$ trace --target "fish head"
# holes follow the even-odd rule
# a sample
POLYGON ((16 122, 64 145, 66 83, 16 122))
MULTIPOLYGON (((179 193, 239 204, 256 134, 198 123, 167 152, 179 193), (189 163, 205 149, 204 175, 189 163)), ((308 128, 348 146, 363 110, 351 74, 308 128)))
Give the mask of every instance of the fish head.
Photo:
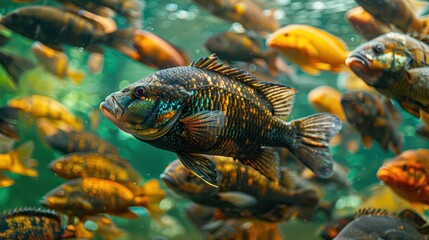
POLYGON ((293 24, 290 25, 277 30, 273 33, 269 35, 266 41, 266 45, 271 48, 276 48, 280 49, 285 50, 299 49, 299 43, 303 41, 301 40, 304 36, 300 36, 299 31, 293 31, 293 29, 291 29, 293 24))
POLYGON ((61 185, 53 189, 44 195, 40 201, 40 204, 45 207, 48 208, 60 211, 61 212, 66 212, 78 206, 78 198, 75 198, 79 191, 79 187, 76 182, 77 181, 72 180, 61 185))
POLYGON ((174 192, 178 194, 192 199, 205 198, 212 195, 218 188, 213 187, 209 185, 202 180, 193 173, 187 168, 177 159, 169 164, 163 173, 161 174, 161 178, 166 185, 174 192))
POLYGON ((412 60, 409 53, 406 49, 406 39, 403 34, 396 33, 388 33, 374 39, 360 46, 351 53, 346 60, 347 66, 359 77, 369 85, 375 87, 389 87, 396 79, 400 78, 402 74, 405 74, 405 68, 412 60))
POLYGON ((67 179, 71 179, 80 177, 85 170, 86 166, 85 162, 83 157, 80 157, 73 154, 70 154, 53 161, 49 164, 49 167, 52 171, 58 175, 67 179))
POLYGON ((119 91, 111 94, 100 104, 100 108, 105 117, 113 123, 119 128, 124 131, 131 134, 137 138, 143 140, 153 140, 165 135, 177 121, 188 101, 190 94, 181 86, 171 85, 167 85, 159 83, 147 83, 142 80, 130 85, 119 91))
POLYGON ((409 192, 414 191, 417 189, 425 188, 428 183, 427 179, 429 177, 424 164, 414 160, 407 157, 402 157, 387 162, 379 169, 377 173, 377 177, 387 185, 396 190, 409 192))
POLYGON ((0 19, 0 25, 1 25, 9 29, 19 33, 26 31, 36 30, 40 25, 36 19, 37 16, 32 12, 32 8, 21 8, 13 11, 9 13, 0 19))

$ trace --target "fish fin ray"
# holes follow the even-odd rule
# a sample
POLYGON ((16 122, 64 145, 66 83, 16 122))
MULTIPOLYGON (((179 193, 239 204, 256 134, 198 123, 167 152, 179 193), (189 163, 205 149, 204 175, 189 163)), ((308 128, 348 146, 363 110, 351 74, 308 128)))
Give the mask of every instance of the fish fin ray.
POLYGON ((212 161, 203 155, 202 154, 198 154, 179 152, 181 153, 177 153, 179 160, 194 174, 206 183, 213 187, 218 187, 216 178, 217 176, 215 165, 212 161))
POLYGON ((257 203, 257 199, 253 196, 242 192, 236 191, 232 191, 228 192, 224 192, 218 193, 218 197, 223 201, 226 201, 232 204, 237 207, 243 208, 252 206, 256 204, 257 203))
POLYGON ((231 78, 249 86, 254 89, 264 97, 270 104, 270 110, 273 115, 279 117, 287 116, 290 112, 294 102, 294 96, 297 91, 298 90, 279 84, 259 81, 255 76, 248 72, 243 70, 226 65, 220 62, 218 58, 215 54, 213 54, 206 58, 201 58, 197 61, 192 63, 191 66, 202 69, 212 71, 217 73, 231 78))
POLYGON ((186 136, 189 140, 197 145, 204 144, 212 144, 216 143, 218 137, 226 122, 226 114, 219 110, 213 111, 206 110, 197 113, 180 120, 185 126, 186 130, 186 136))
POLYGON ((333 160, 329 148, 329 141, 342 129, 342 122, 336 115, 327 113, 320 113, 296 120, 289 123, 292 127, 294 134, 292 144, 288 139, 290 136, 285 136, 287 139, 285 139, 286 143, 289 142, 288 147, 295 156, 307 167, 315 173, 318 177, 325 178, 329 178, 333 173, 333 160))
POLYGON ((388 211, 384 209, 372 208, 362 208, 360 209, 359 209, 355 212, 354 217, 356 219, 366 216, 375 216, 373 215, 380 216, 393 216, 388 211))
POLYGON ((38 174, 36 170, 25 166, 27 161, 28 161, 32 160, 30 159, 34 149, 34 144, 32 140, 29 140, 21 145, 15 150, 18 160, 11 168, 10 171, 19 174, 29 176, 36 177, 38 174))
POLYGON ((246 165, 250 166, 265 176, 269 179, 273 181, 278 181, 279 175, 279 157, 277 152, 270 148, 261 148, 261 149, 256 155, 249 159, 239 159, 239 161, 246 165))

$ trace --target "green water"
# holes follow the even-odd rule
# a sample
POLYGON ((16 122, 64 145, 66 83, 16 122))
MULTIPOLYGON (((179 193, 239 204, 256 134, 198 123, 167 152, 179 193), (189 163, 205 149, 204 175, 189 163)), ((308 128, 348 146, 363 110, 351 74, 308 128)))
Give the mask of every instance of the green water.
MULTIPOLYGON (((22 77, 18 87, 14 87, 4 71, 0 69, 0 104, 5 105, 10 98, 37 94, 49 96, 60 101, 74 113, 85 120, 89 127, 88 112, 97 108, 107 95, 155 71, 155 70, 131 60, 112 49, 105 49, 105 63, 103 71, 96 75, 89 73, 86 64, 88 53, 75 48, 65 47, 73 68, 87 73, 83 83, 79 85, 74 84, 69 81, 61 81, 40 68, 29 71, 22 77)), ((144 11, 143 28, 154 33, 183 48, 190 54, 193 60, 210 54, 202 47, 205 40, 213 34, 231 29, 231 24, 211 15, 190 1, 175 1, 151 0, 146 2, 146 7, 144 11)), ((33 178, 9 174, 16 182, 12 187, 0 188, 0 209, 10 209, 27 206, 39 206, 39 199, 47 192, 65 181, 52 173, 46 166, 50 161, 61 156, 60 152, 54 150, 42 140, 33 123, 22 121, 20 125, 21 140, 15 146, 32 138, 36 144, 33 156, 39 163, 38 167, 39 177, 33 178)), ((349 27, 344 19, 345 11, 356 6, 355 1, 298 1, 282 0, 274 3, 274 9, 285 12, 285 17, 280 20, 282 25, 293 23, 309 24, 323 29, 343 39, 351 50, 364 41, 349 27)), ((129 239, 150 239, 158 236, 170 239, 201 239, 200 235, 183 214, 183 208, 189 201, 170 195, 163 203, 168 210, 164 219, 165 225, 160 227, 143 211, 140 219, 130 220, 114 218, 119 227, 129 231, 129 239)), ((129 160, 145 179, 158 178, 168 163, 177 158, 175 154, 152 147, 120 131, 109 121, 102 116, 100 125, 96 131, 98 135, 120 148, 120 155, 129 160)), ((385 159, 393 157, 393 153, 382 151, 378 144, 374 144, 373 148, 369 149, 360 148, 357 153, 351 154, 340 148, 332 148, 334 159, 349 168, 348 176, 357 192, 379 181, 375 173, 385 159)), ((307 75, 299 71, 297 80, 279 79, 283 83, 299 89, 291 120, 314 113, 307 101, 307 94, 312 88, 322 85, 336 86, 337 75, 326 72, 316 77, 307 75)), ((316 218, 314 222, 306 223, 294 221, 280 225, 286 240, 309 239, 317 239, 318 230, 323 222, 323 218, 316 218)), ((404 137, 404 150, 429 147, 429 142, 415 135, 414 131, 419 121, 401 109, 403 120, 400 129, 404 137)), ((36 62, 35 57, 30 53, 31 41, 14 33, 13 40, 4 47, 7 51, 25 56, 36 62)), ((0 13, 4 14, 25 4, 17 4, 7 0, 1 0, 0 5, 0 13)), ((116 17, 120 29, 126 26, 125 20, 116 17)), ((59 5, 54 1, 43 1, 36 4, 59 5)))

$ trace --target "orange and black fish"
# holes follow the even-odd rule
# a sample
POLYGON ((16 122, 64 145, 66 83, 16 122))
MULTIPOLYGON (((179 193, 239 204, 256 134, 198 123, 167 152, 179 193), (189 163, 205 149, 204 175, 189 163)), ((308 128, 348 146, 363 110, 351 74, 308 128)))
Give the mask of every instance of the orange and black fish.
POLYGON ((372 15, 366 11, 361 7, 358 7, 348 10, 346 14, 346 19, 351 26, 352 26, 354 30, 366 39, 369 40, 384 34, 392 31, 392 29, 386 25, 374 19, 372 15))
POLYGON ((427 189, 429 177, 429 150, 425 149, 418 149, 416 150, 409 150, 404 152, 393 159, 384 163, 377 173, 378 178, 381 180, 400 196, 405 199, 411 202, 429 204, 429 190, 427 189))
POLYGON ((427 235, 429 232, 429 228, 425 220, 415 212, 411 210, 404 210, 397 214, 388 213, 387 211, 379 209, 360 209, 355 214, 355 219, 344 228, 340 232, 334 240, 365 239, 371 240, 386 239, 404 239, 422 240, 427 239, 427 235))
POLYGON ((130 49, 129 45, 132 40, 132 35, 135 29, 125 29, 106 34, 103 25, 89 18, 69 10, 47 6, 29 6, 14 10, 0 19, 0 24, 9 29, 15 32, 33 40, 39 41, 51 48, 58 50, 62 50, 62 45, 64 44, 77 47, 95 52, 102 52, 101 45, 106 45, 116 48, 121 51, 125 52, 130 49))
POLYGON ((88 177, 106 179, 121 183, 128 186, 136 186, 143 180, 139 173, 135 170, 127 160, 115 155, 101 155, 94 153, 71 153, 53 161, 49 164, 49 168, 58 175, 67 179, 83 178, 88 177))
MULTIPOLYGON (((52 130, 50 126, 43 126, 42 129, 45 135, 45 138, 49 145, 58 150, 64 153, 83 152, 94 152, 100 154, 112 154, 117 155, 119 151, 117 147, 109 143, 98 136, 91 132, 83 131, 85 132, 66 131, 59 129, 53 128, 52 130)), ((41 127, 39 124, 39 128, 41 127)))
POLYGON ((64 228, 61 222, 61 217, 56 212, 49 210, 30 208, 22 208, 0 214, 0 239, 7 240, 38 240, 42 239, 47 240, 68 239, 77 237, 76 236, 74 227, 70 225, 64 228))
POLYGON ((269 33, 274 31, 279 28, 280 24, 274 17, 273 15, 263 11, 263 10, 255 1, 251 0, 192 0, 201 6, 214 15, 220 18, 233 22, 239 22, 242 26, 248 30, 252 30, 259 31, 263 33, 269 33))
POLYGON ((344 227, 354 220, 354 216, 352 215, 346 215, 348 216, 341 217, 332 221, 327 223, 322 229, 319 234, 320 237, 326 240, 331 240, 335 238, 344 227))
POLYGON ((283 121, 279 118, 288 116, 292 109, 296 90, 280 84, 259 81, 249 73, 220 63, 214 55, 202 59, 187 67, 178 67, 161 70, 142 79, 107 97, 100 107, 103 114, 119 128, 139 139, 159 148, 176 152, 180 160, 195 174, 211 185, 216 186, 216 173, 214 164, 202 154, 230 156, 253 167, 274 181, 277 177, 277 162, 273 152, 268 147, 282 147, 288 149, 320 177, 328 177, 332 175, 333 162, 329 150, 329 141, 341 129, 342 124, 336 115, 325 113, 317 114, 290 122, 283 121))
POLYGON ((284 205, 290 207, 297 208, 301 215, 310 215, 316 208, 319 202, 318 192, 313 188, 295 188, 292 177, 283 181, 288 181, 289 186, 282 185, 277 182, 271 181, 253 168, 234 161, 230 158, 222 157, 215 157, 212 159, 215 164, 218 175, 216 184, 218 188, 212 187, 196 176, 190 171, 178 160, 171 163, 160 177, 172 191, 195 202, 200 204, 219 208, 227 215, 257 218, 266 221, 275 222, 282 221, 285 216, 278 209, 284 205), (275 208, 278 216, 271 214, 275 208))
POLYGON ((417 117, 420 116, 420 109, 429 113, 429 84, 426 77, 429 76, 429 60, 429 46, 407 35, 392 32, 385 34, 366 43, 355 49, 351 55, 347 58, 346 63, 354 73, 371 86, 384 95, 395 100, 408 112, 417 117))
POLYGON ((390 148, 395 154, 399 154, 402 150, 403 142, 402 135, 398 129, 400 122, 396 117, 399 113, 394 107, 390 100, 382 96, 363 91, 354 91, 342 95, 341 102, 347 120, 361 135, 364 146, 368 148, 372 146, 372 141, 374 140, 378 142, 386 152, 390 148))
POLYGON ((420 32, 424 30, 425 25, 425 21, 418 18, 417 11, 416 7, 424 7, 428 4, 423 1, 401 0, 355 0, 355 1, 374 17, 378 21, 382 22, 390 27, 392 25, 400 30, 405 33, 412 31, 416 31, 420 32))
POLYGON ((19 141, 19 135, 17 127, 19 118, 19 109, 11 107, 0 107, 0 135, 2 135, 15 141, 19 141))
POLYGON ((76 71, 70 68, 68 58, 64 52, 54 50, 50 48, 39 42, 35 42, 32 47, 33 52, 36 56, 40 63, 43 67, 45 69, 49 72, 61 79, 68 77, 75 83, 80 83, 84 77, 84 73, 76 71))
POLYGON ((51 120, 57 120, 65 123, 73 129, 79 131, 83 129, 83 121, 68 110, 63 104, 52 98, 46 96, 38 95, 33 95, 24 97, 11 99, 8 103, 8 106, 21 110, 35 117, 40 118, 47 118, 51 120))
POLYGON ((139 29, 134 32, 134 40, 133 45, 136 50, 127 54, 130 58, 143 63, 151 67, 159 69, 170 68, 168 67, 184 66, 188 64, 188 57, 182 54, 186 54, 184 51, 180 50, 166 41, 160 37, 154 34, 144 30, 139 29))
POLYGON ((252 36, 247 33, 239 33, 230 31, 226 31, 212 36, 204 43, 206 48, 212 53, 216 54, 221 60, 229 62, 238 61, 242 61, 251 63, 256 59, 261 59, 266 62, 267 66, 269 66, 272 73, 277 73, 276 64, 278 54, 274 50, 264 51, 262 48, 260 40, 256 36, 252 36))
POLYGON ((71 180, 53 189, 45 195, 39 202, 44 206, 53 209, 71 216, 83 217, 84 216, 89 216, 101 213, 106 213, 128 218, 134 218, 139 217, 128 208, 132 206, 144 206, 150 214, 155 218, 159 218, 162 212, 158 205, 165 195, 164 191, 160 189, 159 182, 155 179, 150 180, 136 190, 136 189, 131 190, 120 183, 104 179, 92 178, 84 178, 71 180))
POLYGON ((3 67, 7 73, 7 74, 12 80, 15 84, 18 84, 20 77, 27 71, 31 69, 36 67, 36 65, 31 61, 27 59, 17 55, 5 52, 4 50, 0 50, 0 63, 3 67))

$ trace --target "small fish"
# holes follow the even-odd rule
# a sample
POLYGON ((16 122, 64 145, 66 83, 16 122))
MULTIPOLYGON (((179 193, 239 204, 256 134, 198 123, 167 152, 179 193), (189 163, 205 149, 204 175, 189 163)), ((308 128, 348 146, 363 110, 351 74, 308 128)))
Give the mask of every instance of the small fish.
POLYGON ((46 46, 39 42, 35 42, 32 46, 33 53, 35 54, 39 62, 47 71, 60 78, 63 79, 68 76, 74 83, 79 84, 83 79, 85 75, 81 72, 73 70, 69 66, 69 61, 65 53, 61 52, 62 51, 57 51, 46 46))
POLYGON ((2 135, 15 141, 19 141, 19 135, 17 127, 19 118, 19 109, 11 107, 0 107, 0 135, 2 135))
POLYGON ((251 219, 235 218, 227 218, 229 219, 214 220, 202 226, 200 230, 203 232, 203 236, 207 239, 220 240, 282 240, 283 238, 279 228, 278 224, 263 221, 259 221, 251 219))
POLYGON ((84 178, 71 180, 53 189, 42 197, 40 203, 44 206, 66 214, 70 216, 78 216, 76 217, 89 216, 101 213, 106 213, 119 216, 125 218, 137 218, 138 216, 127 208, 133 206, 143 206, 155 218, 159 218, 162 213, 158 206, 160 201, 164 198, 165 192, 159 188, 159 183, 155 178, 148 181, 142 186, 137 189, 131 190, 117 182, 103 179, 93 178, 84 178))
POLYGON ((331 87, 327 86, 320 86, 310 91, 308 95, 308 99, 310 103, 315 110, 319 112, 328 112, 337 115, 343 122, 347 121, 340 102, 341 100, 341 93, 337 90, 331 87))
POLYGON ((66 154, 76 152, 94 152, 100 154, 112 154, 117 155, 119 151, 117 147, 109 143, 91 132, 83 131, 84 132, 66 131, 53 127, 49 125, 44 125, 38 124, 38 126, 42 131, 44 135, 46 140, 50 146, 66 154))
POLYGON ((29 60, 27 59, 14 54, 8 53, 3 50, 0 50, 0 63, 14 83, 18 84, 20 77, 27 71, 32 69, 36 67, 36 65, 29 60))
POLYGON ((194 173, 209 184, 215 186, 217 176, 214 164, 202 154, 230 156, 253 167, 274 181, 277 174, 277 159, 268 147, 282 147, 288 149, 320 177, 328 177, 332 175, 332 158, 329 151, 328 142, 342 127, 341 121, 334 115, 325 113, 317 114, 290 122, 279 120, 289 115, 292 109, 296 90, 283 85, 259 81, 247 72, 220 63, 217 57, 213 56, 203 58, 187 67, 178 67, 161 70, 142 79, 107 97, 100 107, 102 113, 120 129, 147 143, 159 148, 176 152, 180 160, 194 173))
POLYGON ((319 201, 318 193, 312 188, 298 189, 294 189, 291 177, 287 180, 291 186, 287 187, 276 182, 271 181, 263 175, 251 167, 235 162, 231 158, 221 157, 214 157, 213 160, 216 166, 216 170, 219 174, 217 178, 217 184, 218 188, 212 187, 199 178, 195 176, 178 160, 171 162, 160 177, 164 182, 172 191, 197 203, 222 209, 229 215, 246 216, 251 216, 262 220, 275 222, 282 220, 283 215, 273 219, 267 217, 272 210, 283 205, 297 207, 300 212, 311 214, 317 206, 319 201))
POLYGON ((354 220, 354 215, 346 215, 348 216, 341 217, 327 223, 326 223, 322 229, 319 234, 320 237, 326 240, 331 240, 335 238, 344 227, 354 220))
POLYGON ((374 19, 372 15, 366 11, 361 7, 357 7, 347 11, 346 15, 346 19, 351 26, 352 26, 354 30, 366 39, 369 40, 384 34, 392 31, 392 29, 386 25, 374 19))
POLYGON ((275 31, 267 38, 266 42, 267 46, 274 49, 290 61, 296 64, 305 72, 312 75, 319 75, 321 71, 330 71, 337 73, 344 71, 346 69, 344 62, 347 57, 347 46, 341 39, 325 31, 308 25, 290 24, 275 31))
MULTIPOLYGON (((33 141, 27 141, 11 152, 5 153, 0 154, 0 171, 9 171, 18 174, 33 177, 39 176, 38 175, 37 171, 33 168, 36 162, 34 159, 30 159, 34 149, 34 145, 33 141)), ((12 185, 14 181, 6 177, 7 176, 0 175, 0 187, 6 187, 12 185)))
POLYGON ((86 0, 56 0, 66 4, 73 4, 96 14, 107 17, 112 17, 111 9, 116 12, 125 17, 128 23, 134 28, 138 29, 142 27, 144 4, 144 0, 99 0, 90 2, 86 0))
POLYGON ((425 59, 429 59, 429 46, 407 35, 392 32, 385 34, 366 43, 355 49, 351 55, 347 58, 346 63, 353 72, 368 84, 384 95, 397 101, 406 111, 415 116, 419 117, 420 108, 429 114, 429 84, 426 77, 429 76, 429 62, 425 59))
POLYGON ((396 239, 405 239, 422 240, 427 238, 422 234, 427 234, 429 230, 425 220, 412 210, 404 210, 397 214, 391 214, 384 210, 378 209, 360 209, 355 214, 355 219, 344 228, 333 240, 346 240, 359 239, 372 240, 387 239, 391 240, 396 239))
POLYGON ((49 164, 49 168, 55 173, 60 176, 67 179, 84 178, 89 177, 106 179, 121 183, 127 186, 136 186, 143 180, 139 173, 135 170, 127 160, 115 155, 101 155, 94 153, 71 153, 53 161, 49 164))
POLYGON ((75 130, 79 131, 83 129, 83 121, 70 112, 63 104, 52 98, 44 96, 38 95, 32 95, 24 97, 11 99, 8 103, 8 106, 18 109, 30 114, 35 117, 40 118, 47 118, 53 120, 58 120, 66 123, 75 130))
POLYGON ((151 67, 158 69, 162 69, 172 67, 180 66, 184 66, 188 64, 187 59, 182 55, 183 53, 165 40, 158 36, 154 34, 144 30, 139 29, 135 31, 134 36, 134 41, 133 45, 136 51, 128 54, 129 57, 135 60, 143 63, 151 67))
POLYGON ((360 133, 363 143, 366 148, 371 148, 373 140, 377 141, 386 152, 389 147, 395 154, 399 154, 402 150, 403 142, 402 135, 398 129, 401 120, 397 118, 399 114, 389 99, 364 91, 354 91, 342 95, 341 99, 341 103, 348 122, 360 133))
POLYGON ((134 29, 126 29, 120 30, 110 33, 106 33, 103 25, 91 19, 70 10, 46 6, 39 6, 35 5, 17 9, 9 13, 0 19, 0 24, 13 31, 30 39, 42 42, 45 45, 53 49, 61 51, 64 44, 81 48, 94 52, 102 53, 101 45, 106 45, 117 49, 124 52, 128 51, 134 29))
POLYGON ((428 174, 429 166, 429 150, 423 149, 419 149, 415 150, 407 150, 390 161, 384 163, 377 173, 378 178, 395 191, 400 196, 411 202, 429 204, 429 191, 427 188, 429 176, 428 174))
POLYGON ((273 74, 277 75, 278 72, 276 64, 277 58, 277 54, 274 50, 268 51, 263 51, 262 48, 261 43, 258 38, 247 33, 239 33, 228 31, 211 36, 204 44, 207 49, 212 53, 216 54, 221 60, 229 62, 238 61, 242 61, 251 63, 256 59, 261 59, 266 62, 270 69, 273 74))
POLYGON ((4 240, 14 240, 18 239, 33 240, 38 240, 42 239, 47 240, 68 239, 76 237, 74 227, 70 225, 66 227, 63 227, 60 216, 55 211, 33 208, 21 208, 6 212, 6 211, 0 214, 0 238, 4 240))
POLYGON ((210 0, 192 0, 196 3, 214 15, 225 20, 233 22, 237 22, 241 24, 245 29, 258 31, 264 33, 270 33, 274 31, 279 28, 280 24, 270 13, 263 10, 255 1, 249 0, 227 0, 223 1, 219 0, 214 1, 210 0))
POLYGON ((391 0, 387 1, 383 0, 356 0, 357 3, 373 16, 376 20, 384 23, 387 25, 392 25, 400 30, 405 33, 412 31, 422 32, 425 26, 425 22, 418 18, 418 14, 419 8, 424 9, 427 5, 427 3, 423 1, 403 0, 391 0))

